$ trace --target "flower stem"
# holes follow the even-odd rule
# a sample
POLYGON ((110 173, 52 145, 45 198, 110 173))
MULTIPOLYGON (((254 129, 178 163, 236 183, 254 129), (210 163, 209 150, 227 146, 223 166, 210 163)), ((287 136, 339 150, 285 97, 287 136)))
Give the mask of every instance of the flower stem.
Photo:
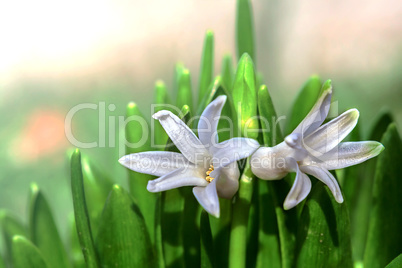
POLYGON ((229 260, 229 268, 241 268, 246 267, 246 258, 247 236, 247 231, 248 219, 251 202, 253 191, 253 176, 249 162, 248 160, 243 173, 240 179, 239 191, 235 202, 233 205, 233 211, 231 231, 230 237, 229 260))

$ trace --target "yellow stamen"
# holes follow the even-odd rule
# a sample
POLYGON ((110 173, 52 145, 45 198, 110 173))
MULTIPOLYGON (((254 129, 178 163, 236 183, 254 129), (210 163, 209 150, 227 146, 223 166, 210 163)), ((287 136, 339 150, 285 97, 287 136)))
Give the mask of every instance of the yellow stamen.
POLYGON ((213 182, 211 181, 215 179, 214 178, 209 176, 210 174, 214 169, 213 165, 210 165, 210 167, 208 171, 206 173, 207 177, 206 175, 206 181, 210 183, 211 182, 213 182))

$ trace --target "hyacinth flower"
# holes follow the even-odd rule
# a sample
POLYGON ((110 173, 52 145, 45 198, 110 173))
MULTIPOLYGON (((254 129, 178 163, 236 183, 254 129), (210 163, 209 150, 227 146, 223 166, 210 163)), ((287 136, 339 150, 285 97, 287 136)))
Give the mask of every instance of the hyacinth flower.
POLYGON ((296 128, 291 134, 287 136, 283 142, 273 147, 262 147, 255 152, 251 159, 253 173, 261 179, 268 180, 276 180, 281 179, 286 176, 289 172, 297 172, 293 185, 284 202, 284 209, 290 209, 294 207, 306 198, 312 187, 311 182, 307 174, 314 176, 328 186, 337 202, 342 203, 343 197, 337 181, 329 170, 341 169, 350 166, 358 164, 378 155, 384 148, 381 143, 373 141, 351 142, 341 142, 353 129, 356 126, 359 115, 358 109, 350 109, 327 123, 322 125, 328 114, 330 106, 332 93, 332 88, 329 83, 326 87, 317 101, 311 110, 305 118, 296 128))
POLYGON ((165 151, 158 151, 144 152, 127 155, 121 158, 119 162, 126 167, 137 172, 158 176, 160 177, 148 182, 147 190, 151 192, 159 192, 184 186, 194 186, 193 193, 200 204, 207 212, 216 217, 220 216, 219 197, 231 199, 238 189, 239 171, 237 161, 251 155, 259 146, 258 142, 252 139, 244 138, 234 138, 219 143, 217 128, 221 112, 227 97, 222 95, 218 97, 207 106, 200 117, 198 125, 198 138, 186 124, 170 111, 164 110, 154 113, 153 118, 158 120, 170 138, 181 153, 165 151))

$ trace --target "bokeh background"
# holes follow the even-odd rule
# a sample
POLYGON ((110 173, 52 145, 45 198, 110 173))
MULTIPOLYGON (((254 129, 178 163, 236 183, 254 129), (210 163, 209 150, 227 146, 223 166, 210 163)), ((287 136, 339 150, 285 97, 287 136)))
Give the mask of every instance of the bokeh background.
MULTIPOLYGON (((155 80, 162 78, 172 92, 175 64, 180 60, 192 73, 192 81, 196 89, 204 32, 211 28, 215 34, 215 74, 219 74, 221 58, 226 52, 235 55, 235 1, 193 1, 173 0, 167 1, 85 0, 0 1, 0 140, 0 207, 10 209, 25 220, 28 191, 31 181, 37 182, 50 203, 58 225, 67 230, 68 217, 72 210, 68 165, 66 150, 72 147, 65 135, 65 117, 69 110, 79 104, 87 103, 115 105, 116 109, 112 111, 107 110, 105 123, 108 129, 111 117, 123 116, 128 101, 136 101, 145 115, 149 117, 155 80)), ((387 109, 392 112, 400 127, 402 122, 402 2, 394 0, 375 1, 371 0, 329 1, 261 1, 252 1, 256 32, 256 65, 271 93, 279 114, 287 115, 298 90, 311 74, 317 74, 324 79, 332 78, 340 110, 355 107, 361 111, 361 126, 364 135, 380 110, 387 109)), ((125 169, 117 165, 118 151, 106 142, 105 147, 83 150, 108 172, 114 181, 126 185, 125 169)), ((78 113, 73 119, 73 133, 78 140, 86 142, 99 141, 99 111, 87 109, 78 113)))

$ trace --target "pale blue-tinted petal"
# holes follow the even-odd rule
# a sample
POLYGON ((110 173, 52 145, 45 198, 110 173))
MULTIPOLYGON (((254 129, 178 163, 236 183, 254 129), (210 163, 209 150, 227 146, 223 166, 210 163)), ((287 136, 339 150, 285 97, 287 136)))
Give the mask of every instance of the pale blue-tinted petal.
POLYGON ((328 187, 331 191, 335 199, 338 203, 342 203, 343 199, 341 191, 338 183, 334 176, 327 170, 316 166, 308 165, 310 166, 301 166, 300 168, 302 171, 315 177, 321 181, 328 186, 328 187))
POLYGON ((205 186, 209 184, 205 179, 204 171, 196 168, 180 168, 173 171, 157 179, 149 181, 147 186, 147 190, 151 192, 159 192, 181 187, 186 186, 205 186))
POLYGON ((285 210, 288 210, 294 207, 305 199, 311 190, 311 182, 307 175, 302 172, 301 171, 297 163, 294 159, 290 158, 287 159, 287 160, 290 167, 296 171, 296 177, 294 181, 293 185, 290 191, 286 197, 283 206, 285 210))
POLYGON ((215 168, 225 166, 235 161, 248 157, 257 150, 260 146, 256 140, 247 138, 234 138, 225 141, 216 145, 213 149, 212 161, 215 168))
POLYGON ((290 156, 294 150, 289 148, 284 142, 274 147, 261 147, 255 152, 253 154, 250 159, 250 163, 251 169, 254 175, 261 179, 266 180, 277 180, 281 179, 289 173, 287 168, 286 157, 290 156), (285 150, 288 148, 287 152, 285 150))
POLYGON ((159 120, 159 121, 166 132, 176 146, 184 156, 191 162, 195 164, 200 161, 205 161, 205 158, 211 157, 208 151, 198 138, 190 129, 186 124, 175 115, 169 111, 163 110, 154 114, 152 118, 159 120))
POLYGON ((331 88, 326 89, 319 98, 316 103, 305 118, 296 128, 292 133, 298 133, 305 137, 307 136, 320 126, 324 121, 328 114, 330 106, 332 94, 332 86, 331 88))
MULTIPOLYGON (((237 191, 239 187, 239 183, 240 171, 239 171, 237 162, 233 162, 225 167, 221 167, 219 170, 220 175, 216 185, 218 194, 218 196, 224 198, 228 199, 232 198, 237 191)), ((212 176, 215 176, 214 173, 211 173, 212 176)))
POLYGON ((315 163, 314 164, 325 169, 329 170, 340 169, 361 163, 378 155, 385 147, 380 143, 375 141, 362 141, 360 142, 345 142, 341 143, 336 147, 329 152, 325 154, 320 158, 314 159, 315 163))
POLYGON ((356 126, 359 115, 358 110, 354 109, 350 109, 336 118, 327 123, 319 128, 308 136, 303 139, 303 146, 308 152, 310 154, 315 157, 319 157, 328 152, 337 146, 353 129, 356 126))
POLYGON ((194 187, 193 189, 193 193, 197 200, 204 209, 210 214, 218 218, 219 218, 220 214, 220 211, 219 200, 216 187, 217 179, 216 177, 214 180, 205 187, 194 187))
POLYGON ((217 144, 218 142, 218 137, 217 128, 222 109, 226 101, 227 97, 224 95, 218 97, 207 106, 201 115, 199 119, 198 126, 198 135, 201 142, 203 144, 208 148, 217 144))
POLYGON ((148 152, 144 152, 127 155, 119 159, 119 162, 124 166, 132 170, 137 172, 144 173, 156 176, 162 176, 175 170, 179 168, 186 167, 194 167, 194 164, 190 163, 182 154, 174 152, 160 151, 152 151, 148 152))

